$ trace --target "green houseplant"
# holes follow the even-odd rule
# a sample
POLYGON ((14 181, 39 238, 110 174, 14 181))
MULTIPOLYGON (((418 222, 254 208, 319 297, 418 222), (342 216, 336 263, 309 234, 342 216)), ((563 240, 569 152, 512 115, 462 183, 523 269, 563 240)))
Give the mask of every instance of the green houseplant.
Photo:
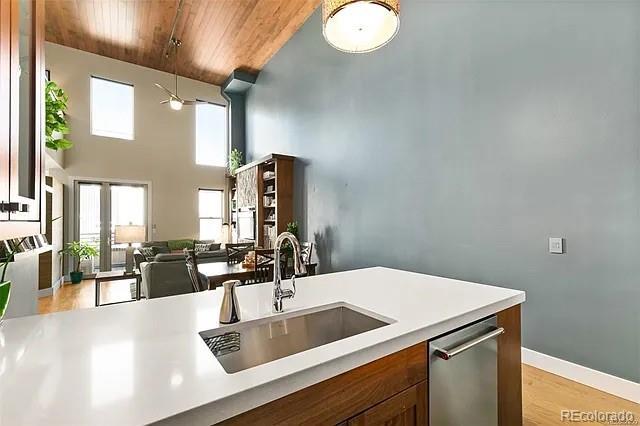
POLYGON ((83 259, 89 259, 98 255, 98 250, 87 243, 75 241, 67 243, 67 245, 60 253, 66 254, 76 259, 74 271, 70 272, 71 282, 74 284, 80 283, 83 277, 83 274, 80 270, 80 264, 83 259))
MULTIPOLYGON (((285 240, 282 245, 281 252, 285 253, 287 257, 287 263, 293 260, 293 249, 289 241, 285 240)), ((286 231, 294 235, 299 240, 299 236, 298 234, 299 230, 297 221, 287 223, 286 231)))
POLYGON ((69 133, 69 127, 65 115, 67 108, 68 97, 64 91, 54 81, 47 81, 45 88, 45 107, 46 111, 45 130, 45 143, 46 147, 55 150, 66 150, 73 146, 73 143, 64 137, 69 133))
POLYGON ((237 169, 243 165, 243 153, 236 148, 233 148, 229 155, 229 172, 233 175, 237 169))
POLYGON ((5 280, 6 271, 8 266, 13 260, 19 246, 24 242, 26 238, 24 238, 10 250, 6 253, 6 257, 1 266, 0 267, 2 271, 0 279, 0 324, 4 317, 9 300, 11 291, 11 281, 5 280))

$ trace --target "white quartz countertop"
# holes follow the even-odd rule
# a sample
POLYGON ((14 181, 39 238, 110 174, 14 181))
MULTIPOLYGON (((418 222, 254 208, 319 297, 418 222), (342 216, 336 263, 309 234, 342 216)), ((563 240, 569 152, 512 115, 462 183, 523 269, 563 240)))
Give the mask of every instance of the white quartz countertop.
MULTIPOLYGON (((223 293, 221 289, 199 293, 89 309, 6 320, 0 328, 0 425, 48 424, 53 425, 137 425, 158 422, 169 424, 210 425, 448 331, 523 302, 525 292, 384 268, 377 267, 298 279, 296 299, 285 301, 285 313, 336 303, 345 303, 393 320, 392 324, 233 374, 227 374, 197 333, 220 327, 218 316, 223 293)), ((272 283, 237 288, 242 321, 270 316, 272 283)))

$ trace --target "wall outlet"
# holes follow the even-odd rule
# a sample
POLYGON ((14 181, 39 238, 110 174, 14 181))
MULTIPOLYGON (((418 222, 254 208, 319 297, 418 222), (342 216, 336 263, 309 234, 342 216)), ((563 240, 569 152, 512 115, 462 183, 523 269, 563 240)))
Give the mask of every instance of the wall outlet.
POLYGON ((563 254, 564 252, 564 242, 563 238, 558 238, 552 237, 550 238, 549 239, 549 253, 556 254, 563 254))

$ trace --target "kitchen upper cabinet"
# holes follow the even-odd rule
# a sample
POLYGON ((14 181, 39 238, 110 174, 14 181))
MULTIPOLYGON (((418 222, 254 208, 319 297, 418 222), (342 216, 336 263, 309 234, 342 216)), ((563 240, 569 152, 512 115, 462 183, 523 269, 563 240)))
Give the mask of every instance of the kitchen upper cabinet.
POLYGON ((0 7, 1 36, 0 47, 0 90, 2 102, 0 109, 0 183, 0 239, 5 239, 37 234, 41 231, 42 148, 44 137, 44 59, 43 55, 44 29, 44 0, 2 0, 0 7))
MULTIPOLYGON (((10 2, 0 1, 0 202, 4 203, 9 200, 9 160, 10 150, 9 146, 10 134, 10 77, 10 44, 11 22, 11 11, 10 2)), ((7 221, 9 217, 8 211, 0 207, 0 221, 7 221)))

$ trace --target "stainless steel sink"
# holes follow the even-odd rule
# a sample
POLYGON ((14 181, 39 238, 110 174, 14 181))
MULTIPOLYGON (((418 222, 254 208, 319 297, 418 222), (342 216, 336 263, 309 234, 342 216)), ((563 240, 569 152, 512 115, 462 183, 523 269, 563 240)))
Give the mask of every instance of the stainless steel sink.
POLYGON ((341 305, 293 316, 282 315, 224 328, 200 332, 202 337, 227 373, 234 373, 297 353, 385 326, 393 322, 375 318, 345 305, 341 305))

